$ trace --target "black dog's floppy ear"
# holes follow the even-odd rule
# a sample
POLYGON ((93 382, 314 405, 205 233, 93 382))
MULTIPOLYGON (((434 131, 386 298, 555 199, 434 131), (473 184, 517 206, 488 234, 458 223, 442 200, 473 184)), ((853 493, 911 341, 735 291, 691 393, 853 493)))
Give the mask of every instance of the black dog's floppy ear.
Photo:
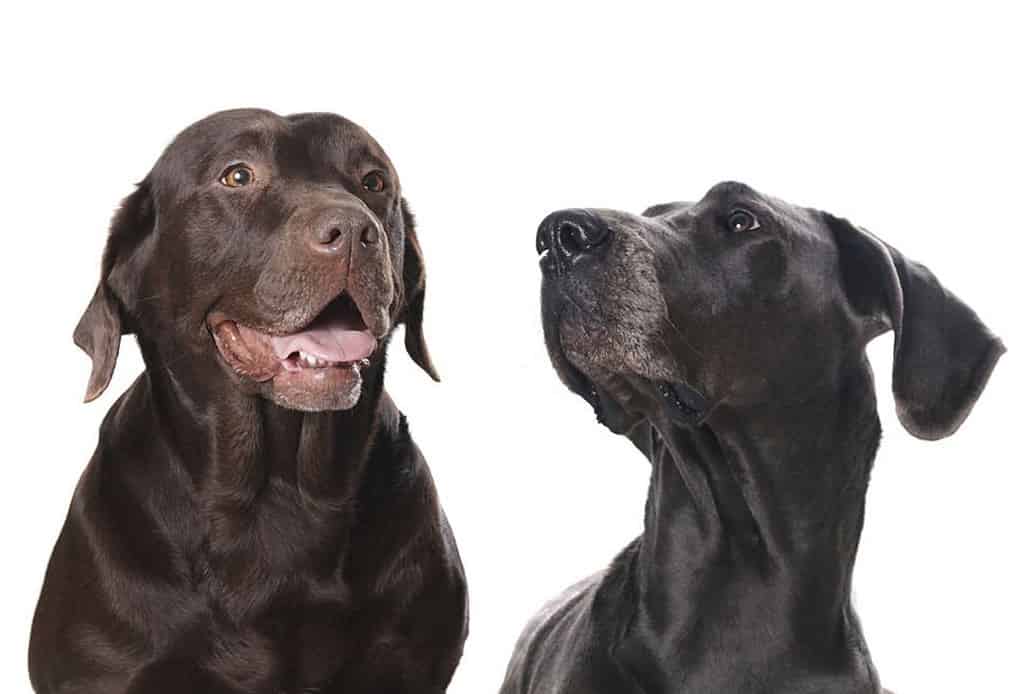
POLYGON ((101 276, 92 298, 79 321, 73 335, 74 343, 87 353, 93 361, 84 401, 89 402, 99 397, 109 385, 115 367, 122 335, 131 332, 127 328, 121 305, 110 284, 110 274, 127 249, 128 242, 153 222, 153 212, 148 183, 144 181, 123 202, 113 218, 101 266, 101 276))
POLYGON ((423 257, 416 235, 414 218, 404 197, 401 201, 401 209, 405 233, 405 242, 403 264, 403 278, 405 305, 401 319, 405 324, 405 345, 408 353, 415 363, 421 367, 434 381, 441 381, 430 357, 423 331, 423 316, 425 292, 425 273, 423 257))
POLYGON ((856 310, 878 321, 871 337, 890 326, 895 332, 895 341, 892 386, 899 418, 904 427, 919 439, 936 440, 953 434, 965 420, 983 390, 998 359, 1006 351, 1003 343, 989 331, 972 309, 943 287, 927 268, 910 260, 866 231, 844 220, 827 216, 839 247, 844 286, 856 310))

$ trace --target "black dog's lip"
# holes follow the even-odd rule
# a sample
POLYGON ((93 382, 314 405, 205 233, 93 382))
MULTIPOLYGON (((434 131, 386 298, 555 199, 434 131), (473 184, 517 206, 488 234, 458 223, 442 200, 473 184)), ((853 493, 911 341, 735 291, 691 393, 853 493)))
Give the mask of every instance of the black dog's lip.
POLYGON ((708 400, 695 389, 683 382, 657 381, 653 383, 662 398, 670 407, 677 417, 682 419, 688 423, 695 424, 702 420, 708 409, 708 400))
MULTIPOLYGON (((668 406, 670 416, 679 423, 691 426, 701 425, 710 407, 707 398, 685 383, 665 381, 649 381, 662 399, 668 406)), ((577 375, 581 382, 577 392, 590 404, 599 423, 608 424, 604 405, 595 385, 584 376, 577 375)))
MULTIPOLYGON (((707 398, 688 384, 681 382, 649 380, 649 382, 669 408, 672 418, 683 424, 696 426, 702 422, 711 407, 707 398)), ((573 389, 590 404, 599 423, 607 424, 605 408, 595 384, 567 361, 574 372, 572 375, 573 389)))
MULTIPOLYGON (((703 394, 685 382, 661 380, 642 377, 667 405, 672 418, 679 423, 692 426, 700 425, 709 412, 710 402, 703 394)), ((599 423, 608 424, 608 414, 596 385, 569 357, 559 339, 558 350, 564 379, 572 391, 583 398, 592 408, 599 423)), ((554 325, 560 325, 562 317, 561 310, 553 318, 554 325)))

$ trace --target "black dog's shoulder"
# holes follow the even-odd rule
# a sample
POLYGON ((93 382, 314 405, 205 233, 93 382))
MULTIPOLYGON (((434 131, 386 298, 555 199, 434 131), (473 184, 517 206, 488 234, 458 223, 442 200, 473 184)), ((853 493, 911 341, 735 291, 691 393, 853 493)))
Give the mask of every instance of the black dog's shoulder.
POLYGON ((636 682, 619 657, 619 650, 632 624, 636 593, 635 564, 640 542, 638 538, 616 556, 607 568, 573 585, 547 604, 531 619, 518 640, 513 658, 508 667, 502 694, 538 691, 571 692, 638 692, 636 682))

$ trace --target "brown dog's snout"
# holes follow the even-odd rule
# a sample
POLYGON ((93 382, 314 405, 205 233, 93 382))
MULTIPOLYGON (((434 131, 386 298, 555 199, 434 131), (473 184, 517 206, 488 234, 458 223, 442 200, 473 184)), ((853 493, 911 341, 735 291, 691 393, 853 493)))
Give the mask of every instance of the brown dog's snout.
MULTIPOLYGON (((269 261, 262 268, 253 290, 262 314, 278 316, 276 326, 280 330, 291 331, 307 324, 314 314, 344 291, 348 292, 373 335, 379 339, 389 330, 396 289, 388 236, 377 217, 361 204, 338 200, 302 201, 301 206, 287 221, 269 261)), ((258 318, 249 322, 264 325, 269 322, 258 318)))
POLYGON ((357 240, 364 246, 372 246, 379 242, 380 230, 376 221, 362 210, 350 207, 335 207, 320 213, 312 222, 307 240, 311 248, 318 253, 334 254, 345 248, 349 239, 357 240))
POLYGON ((540 265, 545 273, 557 273, 565 271, 572 267, 578 260, 606 242, 611 233, 607 224, 597 216, 585 210, 564 210, 553 213, 543 220, 539 227, 536 242, 537 251, 541 256, 540 265))

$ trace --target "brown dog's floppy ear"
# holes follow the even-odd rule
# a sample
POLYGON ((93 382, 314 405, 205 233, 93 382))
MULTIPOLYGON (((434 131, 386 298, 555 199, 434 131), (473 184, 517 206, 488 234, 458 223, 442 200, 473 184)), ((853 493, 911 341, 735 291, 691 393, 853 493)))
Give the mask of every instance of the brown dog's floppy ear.
POLYGON ((102 280, 97 287, 91 300, 75 329, 73 338, 76 345, 88 354, 92 360, 92 368, 88 383, 84 401, 89 402, 97 398, 105 391, 112 377, 119 349, 122 327, 118 307, 102 280))
POLYGON ((401 210, 405 232, 405 242, 403 264, 403 278, 405 305, 400 320, 405 323, 405 346, 410 357, 435 381, 441 381, 431 359, 423 333, 423 317, 425 290, 425 273, 423 257, 415 231, 415 221, 406 201, 403 197, 401 203, 401 210))
POLYGON ((111 272, 133 238, 138 236, 142 230, 152 224, 153 214, 148 182, 144 181, 123 202, 113 218, 101 266, 101 276, 93 296, 78 323, 73 335, 74 342, 92 358, 92 366, 84 401, 89 402, 99 397, 110 383, 118 355, 121 336, 127 332, 121 305, 114 293, 109 282, 111 272))
POLYGON ((900 421, 911 434, 926 440, 937 440, 953 434, 966 418, 985 386, 997 360, 1006 351, 1003 343, 989 331, 972 309, 943 287, 927 268, 906 258, 898 251, 845 220, 827 216, 839 247, 843 284, 856 310, 878 322, 870 338, 889 326, 895 331, 895 341, 892 386, 900 421))

